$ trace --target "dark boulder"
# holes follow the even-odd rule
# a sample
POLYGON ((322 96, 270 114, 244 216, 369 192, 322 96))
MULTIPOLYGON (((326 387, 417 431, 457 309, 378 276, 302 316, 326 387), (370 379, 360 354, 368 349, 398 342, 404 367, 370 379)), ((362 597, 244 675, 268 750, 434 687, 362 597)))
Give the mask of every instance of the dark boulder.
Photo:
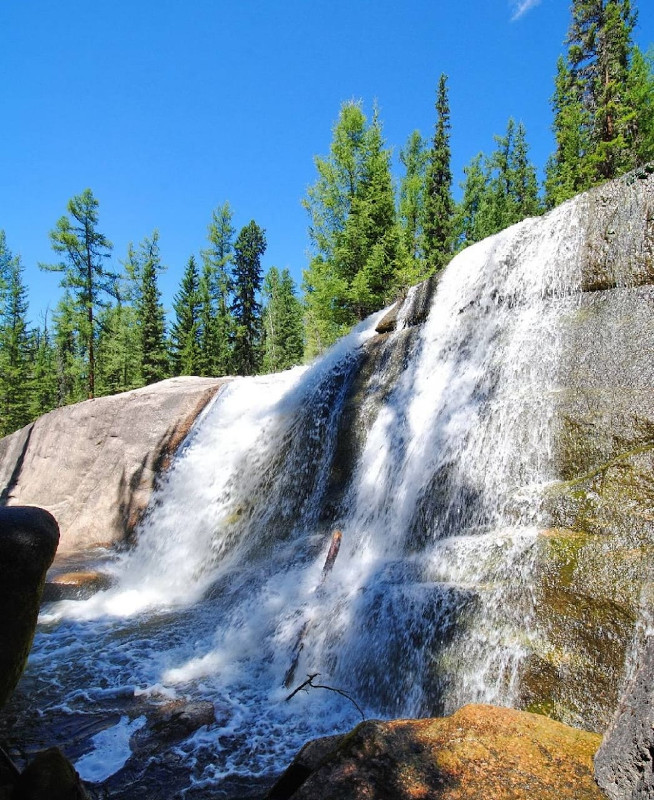
POLYGON ((41 508, 24 506, 0 507, 0 707, 3 706, 15 687, 22 673, 32 644, 46 573, 54 558, 59 539, 59 530, 57 522, 51 514, 41 508))
POLYGON ((88 800, 88 796, 78 775, 74 768, 57 748, 51 748, 36 755, 17 780, 10 800, 88 800))

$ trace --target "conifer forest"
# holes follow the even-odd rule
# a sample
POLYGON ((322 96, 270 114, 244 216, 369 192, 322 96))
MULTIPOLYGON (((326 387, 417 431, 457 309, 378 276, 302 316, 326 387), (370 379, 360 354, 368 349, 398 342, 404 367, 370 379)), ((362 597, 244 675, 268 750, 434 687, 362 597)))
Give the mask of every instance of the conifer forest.
POLYGON ((654 52, 645 53, 632 41, 637 12, 631 0, 573 0, 564 54, 553 68, 551 114, 554 149, 546 165, 531 163, 526 127, 517 119, 507 119, 506 128, 469 160, 455 201, 450 148, 451 121, 448 79, 443 73, 436 82, 433 132, 427 139, 416 129, 399 150, 400 178, 395 177, 392 154, 377 107, 367 114, 361 102, 344 102, 333 126, 329 153, 315 158, 315 178, 302 202, 307 212, 310 252, 301 287, 296 286, 288 269, 261 268, 266 248, 265 220, 251 220, 240 227, 229 201, 207 212, 206 239, 183 265, 162 264, 158 229, 120 253, 113 251, 110 232, 103 227, 101 203, 90 188, 62 202, 62 215, 49 232, 53 258, 39 268, 60 274, 60 294, 54 308, 35 324, 31 319, 19 243, 0 225, 0 435, 6 435, 53 408, 90 398, 137 388, 176 375, 248 375, 283 370, 319 355, 357 322, 401 296, 412 285, 438 273, 462 249, 529 216, 538 215, 594 185, 654 161, 654 52), (165 268, 177 270, 182 275, 170 310, 164 308, 158 279, 165 268))

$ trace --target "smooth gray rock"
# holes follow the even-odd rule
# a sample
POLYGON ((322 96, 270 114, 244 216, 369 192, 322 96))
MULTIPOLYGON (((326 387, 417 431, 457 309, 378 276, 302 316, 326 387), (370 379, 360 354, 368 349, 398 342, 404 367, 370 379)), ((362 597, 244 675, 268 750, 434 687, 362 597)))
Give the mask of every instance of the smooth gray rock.
POLYGON ((0 508, 0 708, 4 704, 13 691, 22 673, 32 644, 46 572, 53 560, 59 539, 59 532, 56 520, 44 509, 32 507, 0 508))
POLYGON ((605 735, 601 746, 595 758, 595 774, 598 784, 612 800, 651 800, 654 796, 654 638, 650 638, 644 650, 639 668, 622 695, 614 720, 605 735))
POLYGON ((144 513, 157 477, 166 467, 199 414, 223 383, 225 379, 182 377, 167 380, 123 394, 100 398, 53 410, 22 430, 0 440, 0 501, 10 505, 34 504, 46 508, 57 518, 61 532, 60 553, 69 553, 97 545, 107 546, 128 538, 144 513))

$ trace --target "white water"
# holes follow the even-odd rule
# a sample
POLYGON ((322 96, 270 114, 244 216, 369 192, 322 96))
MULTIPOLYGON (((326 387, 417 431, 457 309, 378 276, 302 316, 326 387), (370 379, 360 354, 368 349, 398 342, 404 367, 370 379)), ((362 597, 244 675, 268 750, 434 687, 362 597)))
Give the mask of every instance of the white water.
POLYGON ((272 376, 233 380, 204 414, 154 500, 135 549, 114 565, 118 586, 83 603, 58 603, 43 618, 47 628, 38 638, 31 664, 76 662, 77 672, 59 675, 64 690, 74 694, 82 680, 93 686, 159 687, 185 696, 208 698, 227 711, 228 722, 202 731, 182 746, 196 786, 214 782, 230 774, 261 774, 279 768, 307 738, 350 727, 359 718, 356 709, 339 695, 318 690, 284 701, 288 688, 301 683, 307 673, 319 672, 324 682, 348 691, 371 716, 422 715, 451 710, 468 701, 512 703, 521 662, 529 648, 531 603, 529 574, 543 487, 551 478, 551 403, 559 351, 559 320, 577 283, 578 244, 576 206, 568 203, 542 220, 528 220, 467 250, 453 261, 440 283, 427 322, 416 332, 403 330, 408 304, 372 378, 356 387, 359 399, 355 413, 347 403, 363 359, 362 344, 373 335, 377 318, 369 320, 315 365, 272 376), (333 529, 342 530, 342 545, 331 572, 321 580, 333 529))

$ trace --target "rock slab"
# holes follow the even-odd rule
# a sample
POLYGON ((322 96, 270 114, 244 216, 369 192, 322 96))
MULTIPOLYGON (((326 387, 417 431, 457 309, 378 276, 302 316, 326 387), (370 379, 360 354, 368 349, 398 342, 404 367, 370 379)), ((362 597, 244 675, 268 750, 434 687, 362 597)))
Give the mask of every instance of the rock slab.
POLYGON ((3 706, 15 687, 22 673, 32 644, 46 573, 54 558, 59 539, 59 530, 55 518, 44 509, 33 507, 0 507, 0 707, 3 706))
POLYGON ((595 773, 597 781, 611 800, 652 800, 654 796, 654 639, 650 638, 646 646, 638 669, 622 695, 614 720, 605 735, 601 746, 595 758, 595 773))
POLYGON ((600 742, 600 736, 571 728, 540 715, 483 705, 469 705, 447 718, 364 722, 344 736, 311 742, 302 749, 291 766, 270 791, 267 800, 431 800, 564 800, 602 800, 603 795, 593 779, 593 756, 600 742))
POLYGON ((128 539, 145 511, 158 475, 165 469, 198 415, 224 383, 223 379, 183 377, 171 379, 119 395, 100 398, 53 410, 25 428, 0 440, 0 505, 37 505, 47 509, 57 518, 61 532, 60 553, 72 553, 96 546, 108 546, 128 539))

